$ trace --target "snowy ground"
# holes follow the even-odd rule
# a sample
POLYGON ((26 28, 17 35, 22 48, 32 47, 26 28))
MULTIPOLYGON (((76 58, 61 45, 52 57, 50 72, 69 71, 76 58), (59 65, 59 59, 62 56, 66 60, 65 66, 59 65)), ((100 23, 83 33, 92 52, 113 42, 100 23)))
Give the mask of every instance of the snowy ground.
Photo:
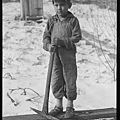
MULTIPOLYGON (((25 21, 15 20, 15 16, 19 17, 20 13, 20 4, 12 2, 13 3, 4 3, 3 6, 3 81, 3 116, 23 114, 30 114, 35 113, 28 107, 33 107, 37 108, 41 110, 43 101, 47 73, 47 69, 49 60, 49 53, 42 49, 42 38, 43 32, 45 28, 46 23, 46 19, 40 24, 34 22, 26 23, 25 21), (12 98, 15 101, 11 101, 12 98)), ((77 46, 77 63, 78 69, 77 88, 78 96, 74 104, 75 109, 77 110, 101 108, 114 107, 116 108, 116 83, 112 75, 101 62, 96 53, 96 49, 91 45, 87 45, 85 40, 82 39, 77 46)), ((114 23, 116 19, 116 13, 105 9, 100 9, 94 5, 84 5, 76 4, 72 6, 71 10, 78 19, 79 19, 81 28, 89 33, 96 35, 93 30, 96 26, 95 22, 97 22, 96 17, 99 17, 100 26, 103 25, 103 29, 99 29, 100 35, 101 33, 100 40, 105 42, 105 39, 110 39, 109 44, 114 43, 115 48, 116 46, 115 26, 114 23), (110 15, 114 16, 114 19, 108 19, 110 15), (92 18, 90 12, 91 8, 93 13, 92 18), (102 18, 105 14, 106 20, 102 18), (103 30, 105 34, 101 34, 103 30), (109 16, 107 17, 108 13, 109 11, 109 16), (92 25, 94 21, 94 27, 92 25)), ((46 18, 48 18, 55 13, 54 12, 51 2, 44 1, 44 14, 46 18)), ((50 98, 49 109, 53 108, 55 104, 54 98, 50 90, 50 98)), ((65 107, 66 101, 64 98, 64 109, 65 107)), ((112 61, 116 60, 112 58, 108 58, 112 61)), ((111 49, 111 51, 116 51, 111 49)), ((103 58, 103 56, 100 57, 103 58)))

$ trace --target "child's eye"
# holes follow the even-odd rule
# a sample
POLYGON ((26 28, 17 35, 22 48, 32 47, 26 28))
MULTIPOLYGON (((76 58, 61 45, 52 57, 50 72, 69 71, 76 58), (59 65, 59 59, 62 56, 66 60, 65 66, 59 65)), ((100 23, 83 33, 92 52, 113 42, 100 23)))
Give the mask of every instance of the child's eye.
POLYGON ((55 7, 58 7, 58 4, 54 4, 55 7))
POLYGON ((56 4, 55 6, 57 7, 59 5, 56 4))

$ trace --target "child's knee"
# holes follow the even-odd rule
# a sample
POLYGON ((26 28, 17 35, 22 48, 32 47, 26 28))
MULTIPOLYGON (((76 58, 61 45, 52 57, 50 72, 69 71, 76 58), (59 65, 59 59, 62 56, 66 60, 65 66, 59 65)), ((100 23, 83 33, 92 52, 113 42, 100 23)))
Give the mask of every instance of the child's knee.
POLYGON ((70 100, 75 100, 77 97, 77 93, 76 89, 74 90, 68 90, 67 93, 67 99, 70 100))

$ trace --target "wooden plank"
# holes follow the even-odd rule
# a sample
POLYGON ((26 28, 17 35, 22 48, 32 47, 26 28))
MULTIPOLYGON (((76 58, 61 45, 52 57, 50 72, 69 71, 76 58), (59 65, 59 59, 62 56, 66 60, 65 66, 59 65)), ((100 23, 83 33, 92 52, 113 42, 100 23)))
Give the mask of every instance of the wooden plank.
POLYGON ((35 9, 36 3, 38 1, 34 0, 33 3, 33 7, 32 5, 33 9, 32 8, 33 12, 32 16, 37 16, 37 10, 35 9))
POLYGON ((20 0, 20 6, 21 18, 23 20, 25 20, 25 18, 28 14, 29 16, 29 0, 20 0))
POLYGON ((20 9, 21 19, 24 20, 25 19, 24 8, 24 1, 22 0, 20 0, 20 9))
POLYGON ((42 16, 43 14, 43 0, 20 0, 20 4, 21 14, 21 19, 24 20, 25 20, 27 16, 34 16, 32 17, 42 16))
POLYGON ((35 4, 35 8, 37 12, 37 16, 42 16, 43 14, 43 0, 36 0, 35 4))
POLYGON ((44 16, 43 15, 43 0, 41 0, 41 4, 40 2, 41 6, 41 8, 42 8, 40 12, 40 15, 44 16))
POLYGON ((32 17, 28 16, 27 15, 26 20, 31 20, 36 21, 42 19, 42 16, 32 17))
POLYGON ((29 0, 24 0, 24 4, 25 12, 25 18, 28 14, 29 16, 29 0))
POLYGON ((33 3, 33 15, 31 16, 42 16, 43 14, 43 0, 34 0, 33 3))
POLYGON ((29 0, 29 6, 30 12, 30 16, 42 16, 43 14, 43 0, 29 0))
MULTIPOLYGON (((92 119, 105 118, 114 118, 112 117, 116 118, 116 109, 114 108, 107 108, 105 109, 101 109, 87 110, 75 111, 75 115, 76 114, 74 118, 70 119, 66 119, 64 118, 64 114, 65 112, 57 117, 58 119, 63 120, 88 120, 92 119)), ((26 115, 22 115, 12 116, 3 117, 3 119, 1 120, 47 120, 49 119, 45 118, 38 114, 30 114, 26 115)))
MULTIPOLYGON (((116 116, 116 109, 114 108, 107 108, 105 109, 101 109, 89 110, 79 111, 75 111, 75 117, 71 119, 71 120, 87 120, 90 119, 88 120, 92 119, 107 118, 117 117, 116 116)), ((70 119, 64 119, 64 115, 57 116, 62 119, 60 120, 70 120, 70 119)))
POLYGON ((40 116, 37 114, 26 114, 28 115, 23 115, 11 116, 3 117, 2 120, 45 120, 45 118, 41 116, 40 116))
POLYGON ((29 0, 29 12, 30 10, 29 15, 32 16, 33 14, 33 0, 29 0))
POLYGON ((101 109, 87 110, 75 111, 75 117, 71 119, 66 119, 64 118, 64 114, 65 112, 57 117, 60 118, 60 120, 86 120, 90 119, 88 120, 92 119, 105 118, 109 118, 116 117, 116 109, 114 108, 104 108, 106 109, 101 109))

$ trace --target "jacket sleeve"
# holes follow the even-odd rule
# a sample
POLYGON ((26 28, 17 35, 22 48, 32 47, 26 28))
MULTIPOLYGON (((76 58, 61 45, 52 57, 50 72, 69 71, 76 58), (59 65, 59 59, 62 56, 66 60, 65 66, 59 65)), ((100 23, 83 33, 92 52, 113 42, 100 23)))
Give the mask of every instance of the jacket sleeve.
POLYGON ((71 37, 66 38, 68 37, 64 38, 61 39, 65 39, 63 40, 61 40, 61 44, 62 46, 65 45, 67 49, 68 48, 73 47, 74 44, 80 41, 82 37, 81 32, 81 31, 78 19, 75 17, 75 20, 74 18, 71 24, 72 28, 72 33, 71 37))
POLYGON ((47 51, 48 51, 49 44, 51 43, 51 38, 50 25, 50 19, 49 19, 46 26, 43 36, 43 49, 47 51))

